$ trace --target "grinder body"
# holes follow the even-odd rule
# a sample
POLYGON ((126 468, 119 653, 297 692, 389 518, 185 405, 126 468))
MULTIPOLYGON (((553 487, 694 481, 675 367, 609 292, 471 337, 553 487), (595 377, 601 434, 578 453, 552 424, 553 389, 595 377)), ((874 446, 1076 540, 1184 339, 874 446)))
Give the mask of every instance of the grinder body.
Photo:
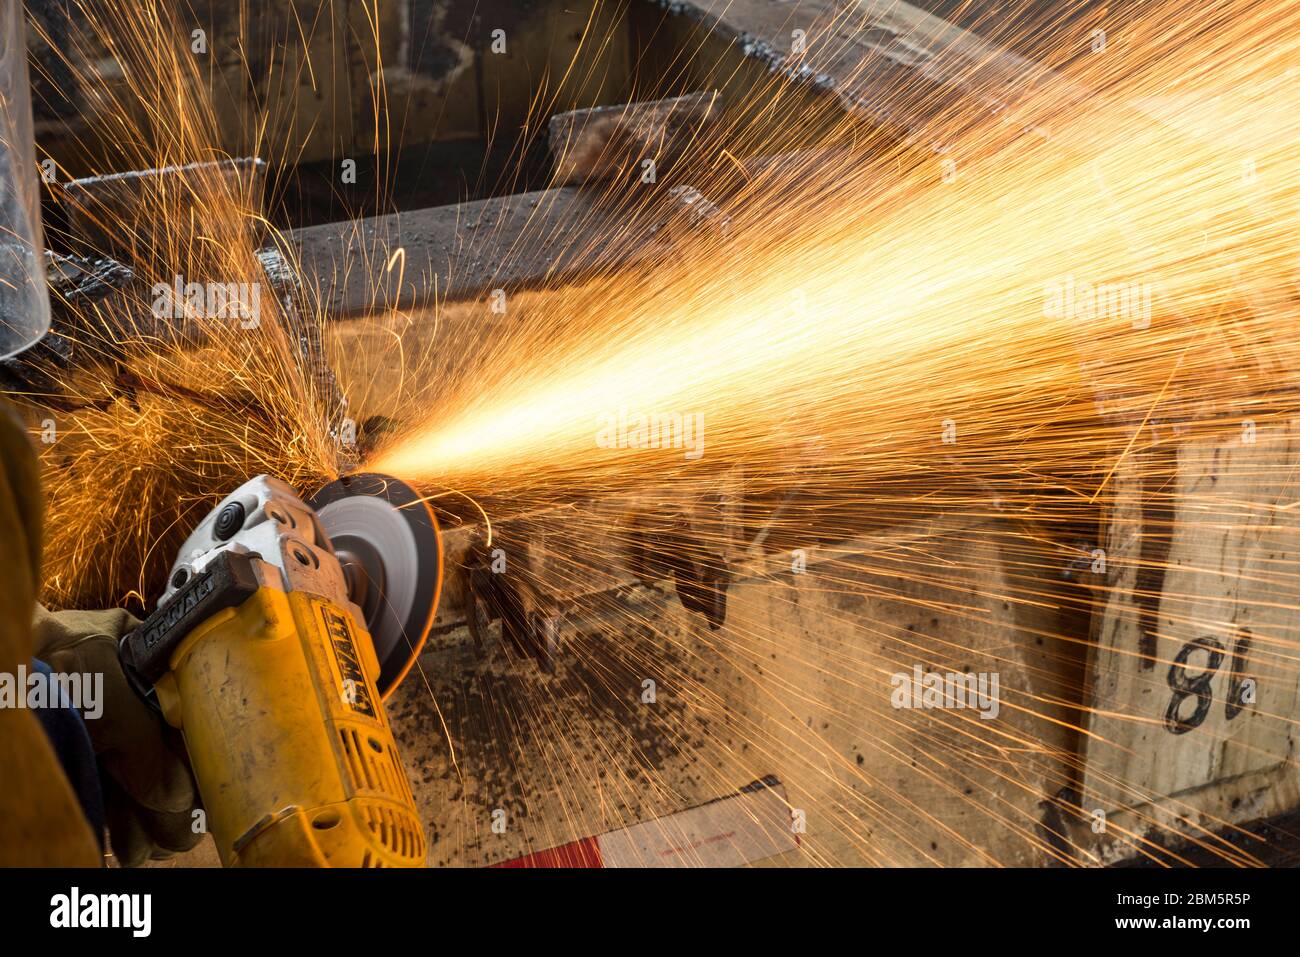
POLYGON ((244 485, 224 501, 187 541, 156 613, 122 641, 122 664, 143 688, 151 688, 165 721, 182 731, 211 832, 225 866, 421 866, 425 858, 425 838, 378 688, 379 664, 360 609, 350 600, 346 575, 314 512, 285 484, 263 476, 244 485))

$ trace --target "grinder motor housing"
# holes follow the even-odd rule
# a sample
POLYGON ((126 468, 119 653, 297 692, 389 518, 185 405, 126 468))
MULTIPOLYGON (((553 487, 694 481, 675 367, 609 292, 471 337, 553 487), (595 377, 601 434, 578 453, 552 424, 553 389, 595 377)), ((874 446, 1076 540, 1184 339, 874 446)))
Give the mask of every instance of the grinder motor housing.
POLYGON ((348 580, 316 513, 285 483, 264 475, 244 484, 221 503, 185 542, 157 611, 121 643, 122 665, 147 695, 151 688, 165 721, 181 729, 212 834, 225 866, 422 866, 425 856, 425 837, 379 691, 380 666, 360 608, 350 599, 348 580))

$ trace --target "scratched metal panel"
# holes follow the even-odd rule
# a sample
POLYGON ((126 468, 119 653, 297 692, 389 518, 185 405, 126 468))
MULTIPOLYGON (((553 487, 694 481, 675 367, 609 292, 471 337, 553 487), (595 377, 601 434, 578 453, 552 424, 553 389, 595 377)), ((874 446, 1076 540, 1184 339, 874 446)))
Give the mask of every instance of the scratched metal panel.
POLYGON ((1042 804, 1067 783, 1075 739, 1068 709, 1052 706, 1077 679, 1066 647, 1048 637, 1070 631, 1056 604, 1015 602, 1014 567, 999 547, 1021 531, 1009 524, 953 516, 922 527, 888 531, 831 548, 809 550, 806 572, 793 573, 790 553, 777 553, 729 590, 727 623, 713 631, 669 592, 641 589, 587 602, 564 619, 554 672, 543 672, 531 661, 508 660, 490 639, 481 652, 466 638, 447 635, 421 658, 419 673, 399 690, 389 708, 418 804, 431 836, 430 864, 488 864, 690 808, 767 774, 777 775, 805 825, 799 848, 764 865, 1037 865, 1059 859, 1042 827, 1042 804), (897 710, 890 703, 890 676, 919 663, 927 669, 1000 673, 1002 713, 987 721, 969 711, 897 710), (657 684, 657 702, 647 705, 640 696, 647 677, 657 684), (503 812, 500 832, 491 829, 495 810, 503 812), (952 556, 954 540, 965 543, 964 554, 952 556))
POLYGON ((1287 788, 1268 788, 1269 799, 1260 804, 1256 782, 1294 779, 1295 716, 1300 710, 1300 677, 1293 666, 1300 584, 1293 570, 1300 555, 1300 516, 1295 513, 1294 463, 1300 446, 1297 422, 1226 423, 1217 436, 1174 444, 1171 437, 1133 456, 1116 474, 1106 544, 1110 594, 1092 629, 1097 648, 1090 666, 1092 713, 1085 753, 1084 805, 1109 812, 1135 807, 1137 820, 1149 822, 1164 813, 1203 811, 1237 823, 1294 805, 1287 788))

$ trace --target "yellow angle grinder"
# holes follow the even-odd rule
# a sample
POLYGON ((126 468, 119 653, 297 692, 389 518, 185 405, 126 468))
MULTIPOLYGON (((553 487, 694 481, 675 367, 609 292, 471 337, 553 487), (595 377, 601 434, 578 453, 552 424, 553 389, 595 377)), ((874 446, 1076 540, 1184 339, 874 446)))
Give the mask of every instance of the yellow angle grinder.
POLYGON ((406 484, 384 475, 360 474, 334 481, 305 503, 289 485, 266 475, 250 480, 220 503, 183 545, 156 611, 121 643, 122 667, 168 723, 182 730, 210 830, 225 866, 422 866, 426 839, 382 702, 412 667, 432 626, 441 587, 443 557, 437 521, 427 502, 406 484))

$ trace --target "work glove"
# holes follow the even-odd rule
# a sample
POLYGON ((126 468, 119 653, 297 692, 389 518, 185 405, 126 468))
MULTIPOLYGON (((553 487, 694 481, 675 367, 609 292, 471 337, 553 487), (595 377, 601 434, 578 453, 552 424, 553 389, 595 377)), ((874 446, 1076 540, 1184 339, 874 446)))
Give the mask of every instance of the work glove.
POLYGON ((85 721, 98 760, 105 801, 105 816, 113 852, 123 866, 138 866, 149 858, 159 860, 194 847, 203 835, 195 830, 193 813, 199 800, 180 736, 132 689, 118 659, 119 638, 139 625, 136 619, 124 610, 51 612, 38 605, 33 626, 33 643, 37 657, 46 662, 55 673, 103 674, 102 715, 85 721))

